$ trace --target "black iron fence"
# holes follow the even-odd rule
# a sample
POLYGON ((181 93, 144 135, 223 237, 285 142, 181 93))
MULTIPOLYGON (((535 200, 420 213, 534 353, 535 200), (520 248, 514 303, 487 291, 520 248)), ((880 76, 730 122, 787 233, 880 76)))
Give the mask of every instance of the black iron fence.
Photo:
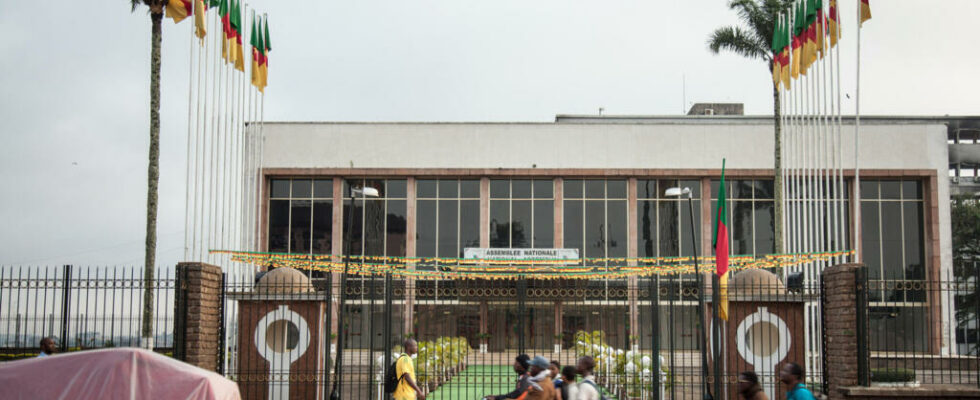
POLYGON ((755 370, 771 395, 781 393, 776 371, 780 362, 793 361, 806 366, 807 382, 819 392, 822 383, 819 286, 786 286, 768 272, 728 287, 729 321, 719 324, 716 334, 710 317, 715 295, 692 275, 614 280, 492 280, 416 281, 375 277, 349 279, 342 290, 338 276, 307 280, 299 274, 274 272, 257 284, 249 282, 228 285, 226 292, 227 332, 226 375, 239 382, 244 398, 263 398, 280 395, 295 397, 327 397, 336 390, 345 399, 384 399, 383 380, 385 368, 401 356, 405 339, 412 338, 419 344, 414 361, 418 383, 429 399, 474 399, 511 392, 517 379, 513 363, 519 354, 540 355, 563 366, 574 366, 580 357, 589 356, 596 360, 595 379, 610 397, 622 399, 701 399, 705 390, 734 398, 738 371, 755 370), (704 293, 705 317, 699 317, 697 304, 704 293), (702 346, 702 331, 713 339, 702 346), (720 349, 717 364, 712 354, 715 348, 720 349))
MULTIPOLYGON (((35 356, 40 350, 39 345, 41 338, 52 337, 61 352, 95 348, 140 345, 144 284, 142 268, 124 267, 82 267, 66 265, 54 267, 0 266, 0 359, 7 360, 35 356)), ((172 269, 158 269, 153 282, 154 299, 153 334, 156 351, 167 353, 172 345, 174 280, 172 269)))
POLYGON ((859 366, 859 379, 863 385, 884 386, 912 386, 946 384, 980 385, 980 354, 978 350, 977 311, 980 307, 980 271, 974 267, 969 275, 962 275, 953 280, 865 280, 864 290, 858 294, 859 329, 866 329, 867 337, 859 337, 859 351, 867 361, 859 366))

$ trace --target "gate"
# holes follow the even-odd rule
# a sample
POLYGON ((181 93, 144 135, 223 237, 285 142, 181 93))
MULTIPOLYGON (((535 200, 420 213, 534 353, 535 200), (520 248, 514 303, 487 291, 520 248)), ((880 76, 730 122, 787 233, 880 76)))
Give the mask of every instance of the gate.
MULTIPOLYGON (((515 359, 519 354, 539 355, 567 367, 584 355, 596 359, 595 379, 612 399, 702 399, 705 390, 710 390, 716 399, 733 398, 737 372, 755 368, 769 391, 779 393, 774 366, 763 363, 788 359, 804 363, 820 351, 820 336, 802 321, 803 305, 819 310, 818 288, 772 288, 769 281, 729 287, 731 320, 721 326, 708 352, 717 346, 726 357, 719 360, 721 381, 714 381, 713 359, 703 366, 700 333, 711 329, 711 318, 698 318, 697 301, 704 293, 706 314, 710 315, 712 296, 693 275, 638 277, 613 280, 424 280, 396 279, 380 275, 348 278, 341 298, 340 281, 328 275, 310 280, 297 271, 239 287, 228 286, 226 298, 229 315, 226 374, 239 382, 244 399, 296 398, 327 399, 336 391, 342 399, 387 399, 383 385, 384 370, 402 352, 405 339, 414 338, 420 346, 415 361, 417 380, 429 399, 474 399, 511 392, 516 382, 515 359), (796 336, 793 348, 786 344, 782 332, 796 336), (769 354, 782 351, 778 360, 769 354), (798 307, 800 318, 791 317, 798 307)), ((820 366, 807 365, 808 382, 820 382, 820 366)))

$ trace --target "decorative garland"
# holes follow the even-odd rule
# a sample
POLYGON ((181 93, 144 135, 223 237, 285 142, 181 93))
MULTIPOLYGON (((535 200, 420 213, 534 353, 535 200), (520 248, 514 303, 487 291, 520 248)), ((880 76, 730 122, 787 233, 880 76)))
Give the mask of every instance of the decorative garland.
MULTIPOLYGON (((695 270, 692 257, 614 258, 586 258, 570 260, 481 260, 449 258, 394 257, 372 256, 349 256, 348 274, 361 276, 384 275, 389 273, 397 277, 409 277, 422 280, 464 280, 468 279, 507 280, 528 278, 549 280, 556 279, 617 279, 634 276, 669 275, 691 273, 695 270), (432 266, 435 270, 420 270, 416 266, 432 266), (609 263, 621 265, 603 265, 609 263)), ((344 255, 320 255, 219 250, 212 250, 211 254, 227 254, 234 261, 248 264, 340 273, 344 271, 344 255)), ((748 269, 783 268, 805 264, 853 254, 853 250, 835 252, 778 254, 760 256, 738 255, 729 257, 729 269, 735 271, 748 269)), ((716 257, 698 257, 703 271, 711 271, 716 257)))

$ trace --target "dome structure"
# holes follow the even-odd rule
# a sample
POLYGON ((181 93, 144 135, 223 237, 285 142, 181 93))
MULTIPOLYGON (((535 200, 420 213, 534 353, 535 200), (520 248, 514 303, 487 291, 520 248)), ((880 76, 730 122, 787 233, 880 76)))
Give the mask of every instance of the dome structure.
MULTIPOLYGON (((735 273, 730 276, 728 284, 728 295, 734 297, 751 297, 784 295, 786 292, 786 287, 776 274, 763 269, 746 269, 735 273)), ((710 296, 712 293, 712 278, 714 274, 710 272, 704 272, 704 279, 706 291, 706 295, 710 296)))
POLYGON ((276 268, 264 274, 256 285, 256 292, 264 294, 280 294, 303 293, 313 292, 314 288, 309 278, 301 272, 292 268, 284 267, 286 268, 276 268))
POLYGON ((746 269, 735 274, 729 283, 730 292, 739 295, 747 295, 751 296, 762 295, 781 295, 786 293, 785 285, 781 282, 777 275, 764 269, 746 269))

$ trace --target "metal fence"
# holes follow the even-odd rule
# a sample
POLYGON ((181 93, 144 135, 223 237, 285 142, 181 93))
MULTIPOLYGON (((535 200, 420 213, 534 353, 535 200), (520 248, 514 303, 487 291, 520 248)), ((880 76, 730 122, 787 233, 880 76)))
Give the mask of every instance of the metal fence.
MULTIPOLYGON (((341 297, 340 280, 330 276, 307 283, 294 276, 281 275, 260 283, 229 284, 226 290, 227 330, 226 374, 239 383, 244 398, 262 398, 286 395, 295 398, 327 397, 337 388, 344 399, 385 399, 382 384, 385 368, 397 359, 406 338, 415 338, 420 346, 415 362, 418 382, 429 399, 474 399, 511 392, 517 379, 513 363, 518 354, 541 355, 564 366, 574 365, 579 357, 589 356, 596 360, 595 379, 612 399, 700 399, 706 389, 734 398, 738 371, 756 370, 767 392, 776 395, 781 392, 776 374, 778 360, 791 360, 807 366, 807 382, 819 391, 822 380, 819 327, 809 327, 805 313, 820 312, 819 286, 786 288, 780 281, 749 281, 728 289, 730 319, 711 338, 716 338, 702 358, 702 325, 708 333, 713 324, 698 317, 697 306, 702 284, 693 276, 656 277, 618 280, 414 281, 381 277, 349 279, 341 297), (712 349, 721 348, 718 375, 714 375, 712 349), (335 335, 338 320, 343 322, 339 337, 335 335)), ((709 287, 705 294, 706 307, 712 307, 713 294, 709 287)))
MULTIPOLYGON (((68 265, 55 267, 0 266, 0 357, 5 360, 35 356, 39 351, 39 341, 45 337, 52 337, 62 352, 83 349, 124 346, 138 346, 140 342, 144 282, 142 268, 124 267, 82 267, 68 265)), ((168 352, 172 346, 174 281, 172 269, 159 269, 153 281, 154 301, 154 327, 155 351, 168 352)))
POLYGON ((859 292, 858 305, 859 328, 864 327, 868 336, 859 336, 859 351, 867 361, 859 366, 859 379, 863 385, 912 386, 943 384, 956 384, 980 386, 980 352, 977 348, 977 312, 980 300, 979 271, 974 269, 971 276, 962 276, 958 279, 949 281, 927 280, 866 280, 865 290, 859 292))

